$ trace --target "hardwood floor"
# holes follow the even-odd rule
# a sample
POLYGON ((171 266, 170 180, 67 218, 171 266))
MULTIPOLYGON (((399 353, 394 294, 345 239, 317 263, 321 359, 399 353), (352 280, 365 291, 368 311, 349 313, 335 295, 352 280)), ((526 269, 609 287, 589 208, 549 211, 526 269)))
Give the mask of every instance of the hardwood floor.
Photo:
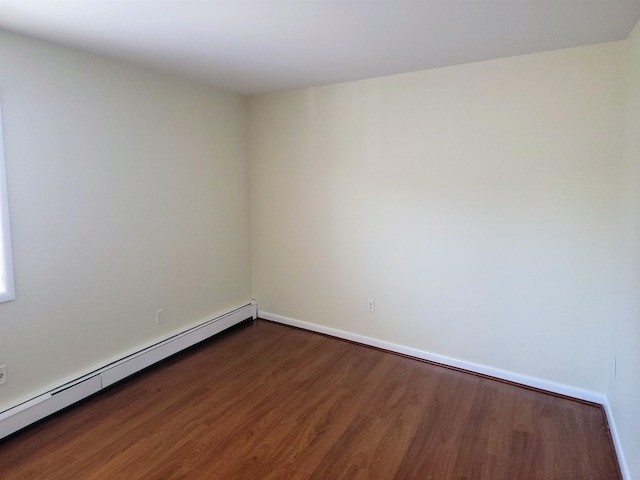
POLYGON ((553 396, 269 322, 257 321, 223 334, 5 440, 0 442, 0 477, 4 479, 323 479, 542 480, 621 479, 601 408, 553 396))

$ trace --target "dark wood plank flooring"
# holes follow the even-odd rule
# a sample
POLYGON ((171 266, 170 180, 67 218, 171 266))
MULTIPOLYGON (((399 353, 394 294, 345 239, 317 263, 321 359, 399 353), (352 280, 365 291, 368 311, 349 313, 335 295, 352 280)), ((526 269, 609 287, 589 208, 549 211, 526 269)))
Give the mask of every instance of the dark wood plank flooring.
POLYGON ((621 479, 601 408, 534 391, 269 322, 257 321, 229 331, 9 438, 0 442, 0 479, 20 479, 335 479, 536 480, 621 479))

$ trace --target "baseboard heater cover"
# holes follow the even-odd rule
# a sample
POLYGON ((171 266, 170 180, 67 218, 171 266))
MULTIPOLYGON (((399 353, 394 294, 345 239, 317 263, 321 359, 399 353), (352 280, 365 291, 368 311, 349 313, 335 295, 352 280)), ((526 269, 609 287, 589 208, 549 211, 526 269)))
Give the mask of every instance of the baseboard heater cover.
POLYGON ((12 434, 105 388, 123 379, 239 323, 256 316, 257 308, 255 304, 248 304, 234 310, 181 332, 150 346, 112 362, 107 365, 24 402, 0 413, 0 439, 12 434))

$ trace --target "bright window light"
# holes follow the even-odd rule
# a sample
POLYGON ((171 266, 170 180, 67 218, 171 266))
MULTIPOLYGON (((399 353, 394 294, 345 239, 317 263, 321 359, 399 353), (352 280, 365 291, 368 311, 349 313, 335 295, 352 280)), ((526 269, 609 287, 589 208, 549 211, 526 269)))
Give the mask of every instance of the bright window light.
POLYGON ((13 268, 11 245, 9 214, 7 188, 4 149, 4 144, 2 132, 2 113, 0 107, 0 302, 2 302, 15 299, 13 268))

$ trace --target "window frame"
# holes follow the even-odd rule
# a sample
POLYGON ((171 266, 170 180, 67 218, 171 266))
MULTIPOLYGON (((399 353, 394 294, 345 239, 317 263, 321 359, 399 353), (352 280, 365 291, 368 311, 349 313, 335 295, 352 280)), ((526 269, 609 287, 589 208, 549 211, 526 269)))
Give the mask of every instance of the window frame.
POLYGON ((5 302, 15 299, 15 291, 11 239, 7 184, 6 174, 5 159, 2 118, 2 105, 0 101, 0 302, 5 302))

